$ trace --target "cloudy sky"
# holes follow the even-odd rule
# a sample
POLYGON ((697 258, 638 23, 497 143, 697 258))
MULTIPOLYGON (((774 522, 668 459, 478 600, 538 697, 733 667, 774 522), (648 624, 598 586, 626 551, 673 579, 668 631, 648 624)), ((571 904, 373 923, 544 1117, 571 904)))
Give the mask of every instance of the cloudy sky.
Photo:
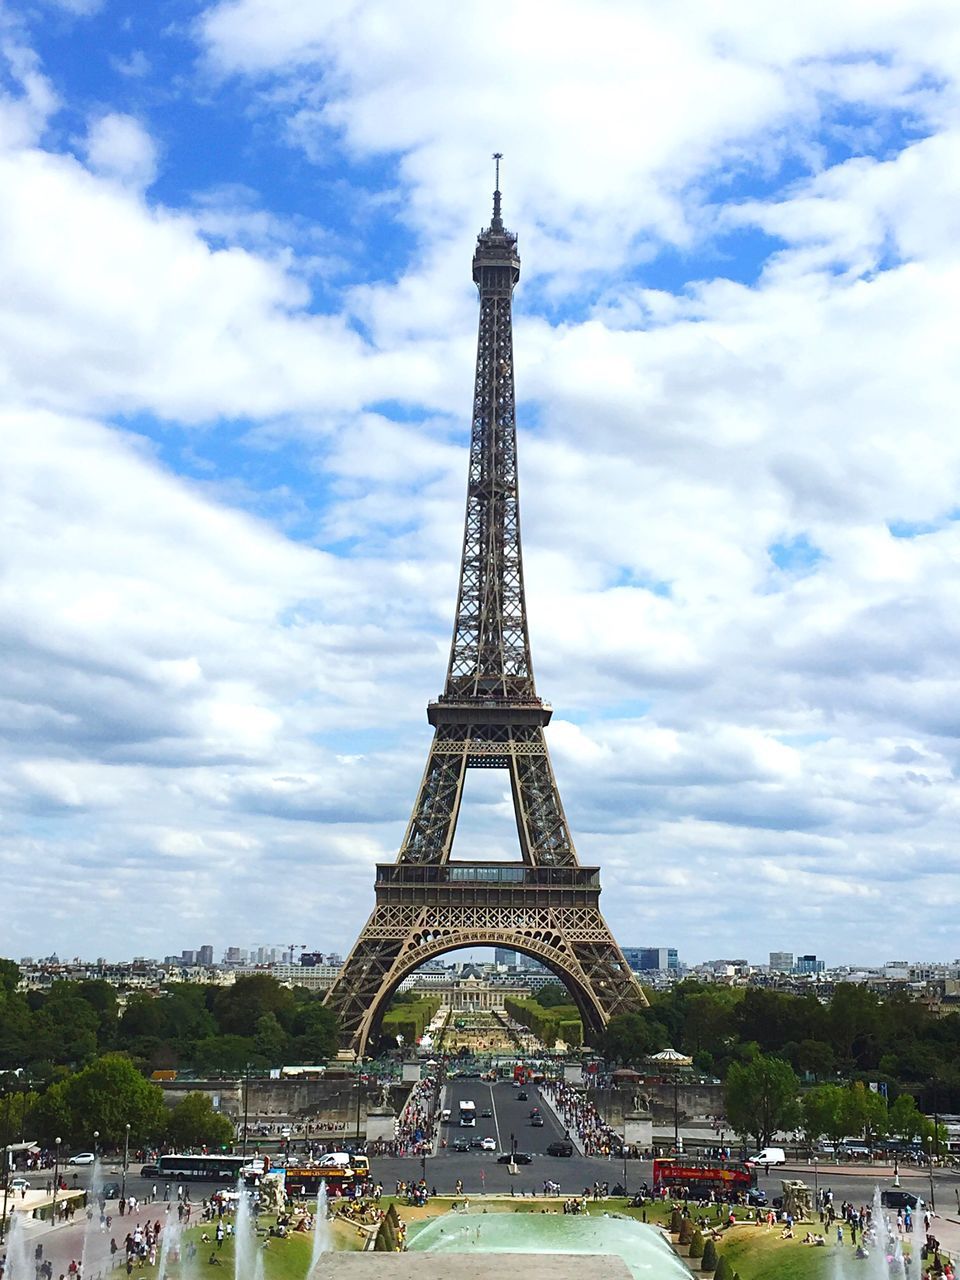
MULTIPOLYGON (((424 704, 441 690, 456 587, 477 315, 469 258, 489 210, 492 150, 503 150, 504 213, 523 257, 515 324, 526 573, 539 690, 556 708, 548 740, 582 862, 602 865, 606 917, 624 945, 678 945, 683 959, 812 950, 833 962, 959 955, 960 345, 960 13, 954 0, 815 0, 785 7, 758 0, 458 0, 154 0, 9 0, 0 17, 0 950, 7 954, 157 955, 199 945, 301 943, 345 952, 372 906, 373 863, 394 860, 430 742, 424 704)), ((457 854, 507 857, 517 848, 504 776, 470 774, 457 854)))

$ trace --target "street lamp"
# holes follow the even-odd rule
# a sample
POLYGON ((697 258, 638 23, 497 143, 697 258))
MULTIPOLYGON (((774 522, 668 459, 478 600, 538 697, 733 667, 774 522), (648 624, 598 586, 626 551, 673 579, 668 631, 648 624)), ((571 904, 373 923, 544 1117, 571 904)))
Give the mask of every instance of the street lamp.
POLYGON ((99 1157, 99 1137, 100 1135, 99 1130, 94 1130, 93 1134, 94 1142, 94 1152, 95 1162, 99 1157))
POLYGON ((0 1216, 0 1243, 4 1242, 8 1206, 10 1165, 9 1154, 10 1128, 10 1114, 11 1100, 9 1090, 6 1094, 6 1122, 4 1134, 3 1167, 3 1183, 4 1191, 2 1216, 0 1216))
POLYGON ((59 1164, 61 1140, 59 1136, 55 1138, 55 1167, 53 1185, 53 1192, 51 1214, 51 1218, 54 1226, 56 1222, 56 1211, 57 1195, 59 1183, 59 1164))
POLYGON ((356 1122, 356 1139, 358 1143, 360 1139, 360 1121, 361 1099, 361 1079, 363 1063, 363 1059, 362 1055, 358 1055, 357 1060, 357 1079, 356 1083, 357 1091, 356 1122))
POLYGON ((928 1164, 930 1191, 930 1206, 931 1212, 935 1212, 935 1203, 934 1180, 932 1138, 928 1135, 926 1139, 928 1164))
POLYGON ((125 1125, 125 1139, 121 1186, 121 1200, 126 1200, 125 1191, 128 1163, 130 1130, 131 1126, 128 1121, 125 1125))
POLYGON ((899 1166, 899 1152, 895 1151, 894 1155, 895 1159, 894 1168, 894 1187, 900 1188, 901 1182, 900 1184, 899 1166))
POLYGON ((815 1198, 816 1207, 819 1209, 819 1190, 818 1167, 818 1155, 814 1154, 815 1198))

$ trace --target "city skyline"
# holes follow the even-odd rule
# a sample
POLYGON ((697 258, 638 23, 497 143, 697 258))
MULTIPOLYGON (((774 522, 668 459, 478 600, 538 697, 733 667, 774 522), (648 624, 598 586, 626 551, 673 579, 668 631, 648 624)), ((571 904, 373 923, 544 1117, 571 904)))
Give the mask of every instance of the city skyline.
MULTIPOLYGON (((681 953, 765 955, 781 946, 847 963, 951 953, 960 891, 954 847, 960 756, 953 694, 958 640, 960 391, 954 342, 960 17, 946 0, 843 11, 818 0, 782 25, 761 6, 566 5, 544 24, 535 5, 506 7, 511 40, 491 43, 486 6, 417 4, 417 21, 398 24, 385 0, 309 12, 296 0, 172 0, 131 13, 116 0, 14 0, 5 10, 0 64, 0 333, 3 700, 0 709, 0 928, 11 954, 106 952, 134 918, 138 952, 158 953, 173 934, 222 950, 231 936, 322 937, 344 955, 371 909, 373 865, 395 860, 431 735, 422 710, 441 688, 454 608, 476 331, 470 252, 490 209, 493 151, 503 151, 504 216, 524 258, 515 329, 525 573, 539 693, 556 707, 547 740, 581 862, 602 868, 602 911, 618 941, 665 936, 681 953)), ((517 843, 505 777, 471 777, 453 857, 515 857, 517 843)))

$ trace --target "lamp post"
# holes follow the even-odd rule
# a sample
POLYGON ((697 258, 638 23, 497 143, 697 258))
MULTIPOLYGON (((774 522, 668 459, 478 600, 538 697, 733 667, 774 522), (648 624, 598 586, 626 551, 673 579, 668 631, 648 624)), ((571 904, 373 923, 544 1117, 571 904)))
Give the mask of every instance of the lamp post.
POLYGON ((358 1143, 360 1139, 360 1121, 361 1099, 361 1079, 363 1063, 363 1057, 358 1054, 357 1063, 357 1080, 356 1084, 357 1090, 356 1121, 356 1139, 358 1143))
POLYGON ((901 1182, 900 1184, 899 1166, 899 1152, 895 1150, 894 1177, 894 1187, 900 1188, 901 1182))
POLYGON ((248 1061, 245 1066, 244 1074, 243 1093, 243 1117, 242 1140, 242 1154, 246 1157, 247 1150, 248 1128, 248 1110, 249 1088, 250 1065, 248 1061))
POLYGON ((56 1225, 56 1215, 57 1195, 59 1183, 59 1166, 61 1139, 59 1136, 55 1138, 55 1165, 53 1185, 53 1192, 51 1212, 51 1219, 53 1224, 56 1225))
POLYGON ((4 1135, 3 1166, 3 1185, 4 1191, 2 1216, 0 1216, 0 1245, 5 1239, 6 1222, 8 1206, 9 1186, 9 1163, 10 1117, 11 1098, 8 1090, 6 1096, 6 1121, 4 1135))
POLYGON ((129 1139, 131 1126, 128 1121, 125 1125, 125 1134, 124 1155, 122 1171, 121 1190, 121 1199, 125 1201, 126 1197, 125 1191, 127 1171, 128 1167, 129 1145, 129 1139))
POLYGON ((94 1130, 93 1134, 94 1142, 94 1153, 95 1163, 99 1156, 99 1137, 100 1135, 99 1130, 94 1130))
POLYGON ((932 1138, 929 1135, 926 1140, 930 1189, 930 1206, 931 1212, 935 1212, 936 1207, 935 1202, 933 1156, 932 1138))
POLYGON ((819 1190, 818 1167, 818 1156, 814 1154, 814 1166, 815 1188, 815 1200, 816 1206, 819 1210, 819 1190))

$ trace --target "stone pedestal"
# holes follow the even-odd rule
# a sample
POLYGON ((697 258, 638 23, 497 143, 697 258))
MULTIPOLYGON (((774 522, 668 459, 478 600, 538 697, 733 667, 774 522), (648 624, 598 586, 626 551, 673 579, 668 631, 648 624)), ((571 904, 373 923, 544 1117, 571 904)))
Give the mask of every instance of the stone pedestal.
POLYGON ((405 1083, 417 1083, 421 1078, 421 1064, 417 1061, 409 1061, 402 1064, 402 1081, 405 1083))
POLYGON ((638 1110, 627 1113, 624 1117, 623 1126, 624 1144, 629 1147, 650 1148, 653 1142, 653 1117, 649 1111, 638 1110))
POLYGON ((396 1116, 392 1110, 377 1110, 367 1111, 365 1133, 366 1141, 393 1141, 396 1135, 396 1116))
POLYGON ((573 1085, 583 1085, 583 1074, 581 1066, 577 1064, 570 1065, 566 1063, 563 1068, 563 1078, 565 1083, 573 1085))

